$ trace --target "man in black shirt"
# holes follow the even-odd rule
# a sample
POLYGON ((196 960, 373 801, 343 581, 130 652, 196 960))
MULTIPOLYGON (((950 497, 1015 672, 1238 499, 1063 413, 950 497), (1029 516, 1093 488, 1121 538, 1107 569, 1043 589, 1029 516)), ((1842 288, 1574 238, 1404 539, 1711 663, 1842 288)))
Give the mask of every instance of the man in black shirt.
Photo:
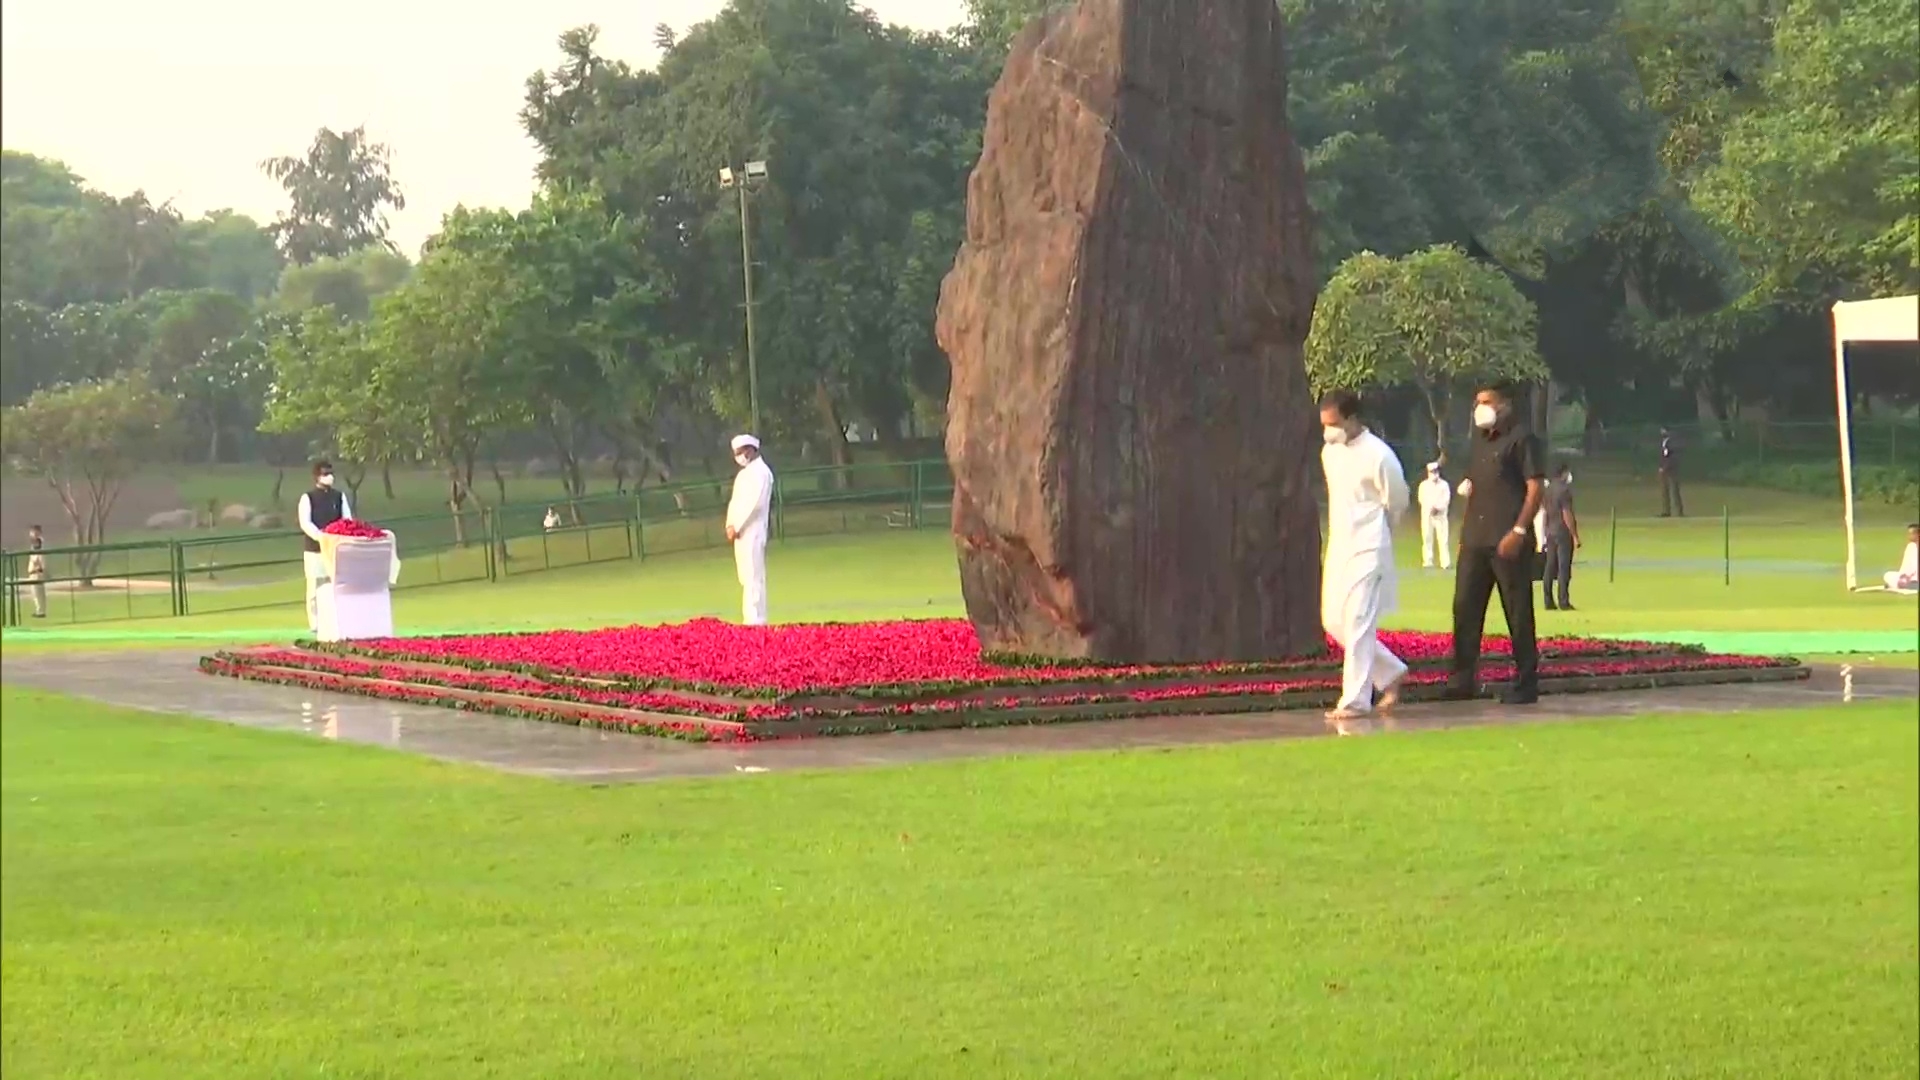
POLYGON ((1573 609, 1569 596, 1575 550, 1581 546, 1570 468, 1564 461, 1556 466, 1543 496, 1544 540, 1543 606, 1548 611, 1573 609))
POLYGON ((1536 549, 1531 527, 1543 496, 1545 470, 1541 445, 1516 414, 1514 385, 1501 380, 1477 392, 1474 411, 1475 435, 1462 492, 1468 499, 1457 565, 1453 615, 1453 664, 1445 696, 1453 701, 1477 696, 1478 663, 1487 608, 1493 591, 1498 588, 1512 644, 1515 680, 1501 699, 1508 705, 1534 704, 1538 695, 1538 657, 1534 620, 1532 560, 1536 549))

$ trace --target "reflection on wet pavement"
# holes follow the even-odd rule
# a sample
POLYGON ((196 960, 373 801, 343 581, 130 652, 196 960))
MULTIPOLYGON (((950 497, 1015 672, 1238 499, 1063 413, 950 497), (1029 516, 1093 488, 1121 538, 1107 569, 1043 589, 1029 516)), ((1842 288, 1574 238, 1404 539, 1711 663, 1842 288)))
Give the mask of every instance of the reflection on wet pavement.
POLYGON ((1533 709, 1507 709, 1491 703, 1406 705, 1392 718, 1368 717, 1333 725, 1318 710, 1196 718, 1145 718, 1036 727, 921 732, 755 744, 695 744, 210 677, 196 671, 198 652, 143 652, 42 653, 5 657, 0 675, 8 683, 82 696, 115 705, 202 717, 264 730, 300 732, 339 741, 368 744, 535 775, 599 782, 889 764, 1001 754, 1157 747, 1335 735, 1357 736, 1502 723, 1624 717, 1648 713, 1718 712, 1920 698, 1920 671, 1819 667, 1807 682, 1697 687, 1653 692, 1549 696, 1533 709))

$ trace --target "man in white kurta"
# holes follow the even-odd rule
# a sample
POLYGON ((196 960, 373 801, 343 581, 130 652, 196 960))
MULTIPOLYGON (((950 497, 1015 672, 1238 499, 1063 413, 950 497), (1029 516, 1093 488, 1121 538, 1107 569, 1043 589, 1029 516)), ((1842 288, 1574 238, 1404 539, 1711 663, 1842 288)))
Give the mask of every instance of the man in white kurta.
POLYGON ((726 537, 733 546, 738 579, 743 591, 743 623, 750 626, 764 626, 769 620, 765 555, 775 477, 761 456, 759 440, 750 434, 742 434, 732 440, 733 457, 739 467, 726 516, 726 537))
POLYGON ((1437 565, 1442 570, 1450 569, 1450 538, 1449 515, 1452 493, 1450 485, 1441 474, 1439 461, 1427 464, 1425 478, 1418 488, 1423 568, 1432 569, 1437 565))
POLYGON ((1910 591, 1920 588, 1920 523, 1909 527, 1908 538, 1899 568, 1882 576, 1885 588, 1891 591, 1910 591))
POLYGON ((1323 626, 1344 651, 1341 698, 1328 719, 1352 719, 1372 711, 1377 693, 1381 709, 1394 705, 1408 666, 1378 641, 1379 618, 1393 609, 1397 600, 1391 525, 1408 509, 1409 493, 1401 463, 1391 448, 1359 422, 1357 396, 1345 391, 1329 395, 1321 410, 1325 441, 1322 459, 1329 495, 1328 545, 1323 573, 1322 610, 1323 626))
POLYGON ((318 594, 320 583, 327 578, 325 563, 320 551, 321 537, 326 526, 338 520, 351 519, 351 509, 344 492, 337 490, 332 465, 324 461, 315 464, 313 471, 314 487, 299 498, 295 522, 305 538, 303 558, 307 618, 310 632, 319 633, 318 594))

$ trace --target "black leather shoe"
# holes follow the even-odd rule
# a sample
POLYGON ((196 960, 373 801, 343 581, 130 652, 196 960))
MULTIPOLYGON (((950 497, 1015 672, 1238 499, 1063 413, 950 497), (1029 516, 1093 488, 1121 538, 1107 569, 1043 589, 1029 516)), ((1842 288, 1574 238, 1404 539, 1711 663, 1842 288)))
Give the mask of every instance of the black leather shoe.
POLYGON ((1539 695, 1537 690, 1517 687, 1510 687, 1500 695, 1500 703, 1507 706, 1529 706, 1537 703, 1539 695))
POLYGON ((1548 611, 1555 611, 1559 610, 1555 603, 1549 602, 1543 603, 1543 610, 1548 611))
POLYGON ((1440 701, 1458 702, 1476 700, 1479 696, 1477 689, 1473 687, 1449 684, 1442 689, 1439 696, 1440 701))

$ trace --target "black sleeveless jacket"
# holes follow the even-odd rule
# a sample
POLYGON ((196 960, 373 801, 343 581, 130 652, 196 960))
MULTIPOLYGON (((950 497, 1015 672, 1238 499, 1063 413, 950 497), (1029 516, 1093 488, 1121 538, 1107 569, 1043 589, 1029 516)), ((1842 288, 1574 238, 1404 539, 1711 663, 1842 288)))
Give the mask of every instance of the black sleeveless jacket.
MULTIPOLYGON (((316 486, 305 495, 309 502, 312 525, 321 530, 344 517, 344 498, 339 490, 316 486)), ((316 553, 320 551, 319 542, 302 533, 303 550, 316 553)))

